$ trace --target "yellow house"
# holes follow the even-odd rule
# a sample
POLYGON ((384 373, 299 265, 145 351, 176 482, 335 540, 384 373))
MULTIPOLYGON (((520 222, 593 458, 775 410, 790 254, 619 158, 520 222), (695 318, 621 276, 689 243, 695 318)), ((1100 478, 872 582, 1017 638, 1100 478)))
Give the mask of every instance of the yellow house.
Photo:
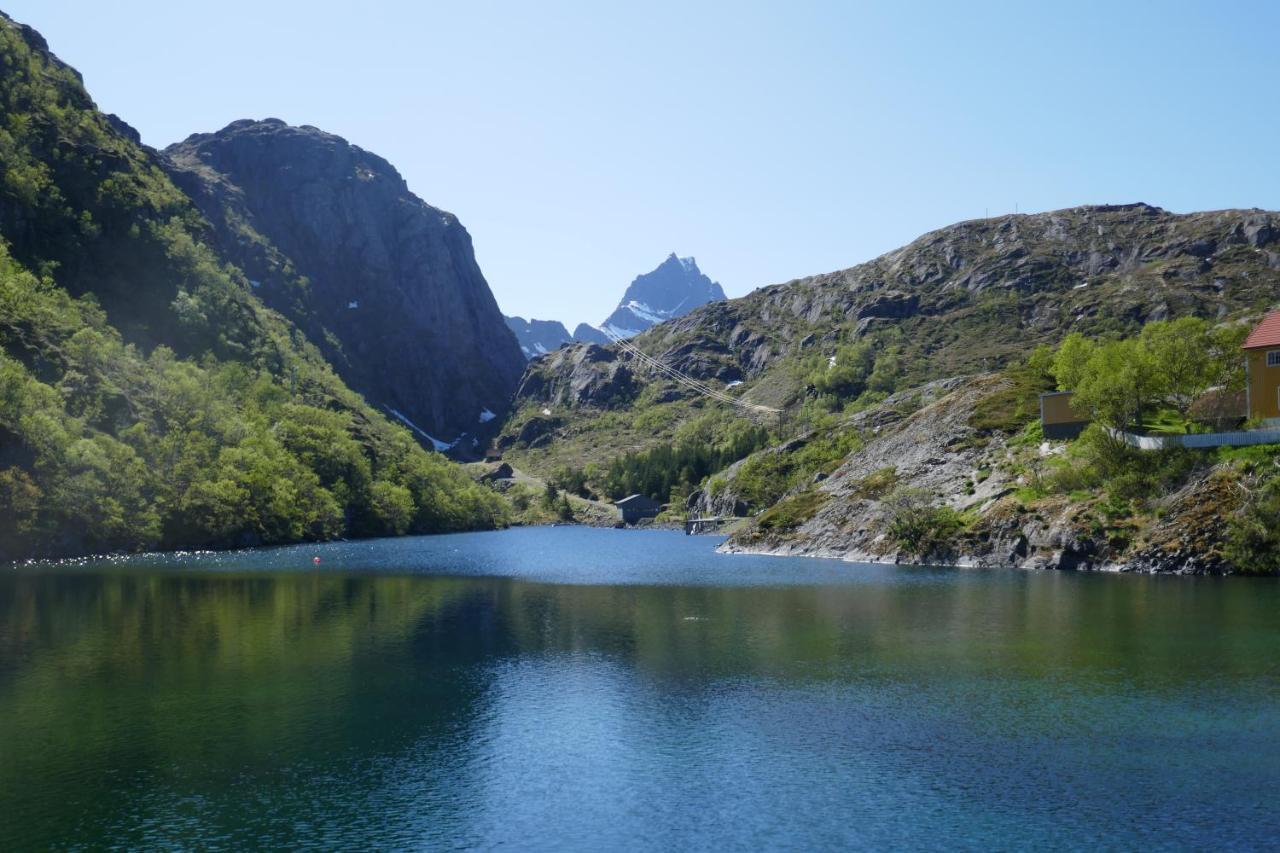
POLYGON ((1253 330, 1243 344, 1246 360, 1246 387, 1248 416, 1252 419, 1280 419, 1280 310, 1268 314, 1253 330))

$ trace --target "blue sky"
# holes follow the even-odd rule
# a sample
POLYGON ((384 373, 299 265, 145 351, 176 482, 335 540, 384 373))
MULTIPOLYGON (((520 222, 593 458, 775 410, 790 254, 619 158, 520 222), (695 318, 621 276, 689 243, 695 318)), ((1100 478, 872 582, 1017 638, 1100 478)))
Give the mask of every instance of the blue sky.
POLYGON ((459 216, 472 235, 481 266, 505 312, 575 322, 603 320, 634 275, 652 269, 669 251, 691 256, 734 297, 762 285, 854 265, 950 222, 1000 213, 1141 200, 1177 211, 1233 207, 1280 207, 1280 116, 1274 88, 1280 76, 1280 2, 882 3, 603 3, 350 2, 5 0, 3 10, 42 31, 57 54, 80 70, 100 106, 127 119, 156 147, 243 117, 276 117, 329 130, 392 161, 420 197, 459 216))

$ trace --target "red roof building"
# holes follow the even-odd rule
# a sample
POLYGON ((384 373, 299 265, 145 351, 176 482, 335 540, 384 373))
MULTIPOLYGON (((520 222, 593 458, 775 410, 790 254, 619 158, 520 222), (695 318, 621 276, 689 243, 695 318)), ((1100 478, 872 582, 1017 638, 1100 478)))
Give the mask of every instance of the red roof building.
POLYGON ((1267 421, 1280 420, 1280 310, 1268 314, 1249 334, 1242 347, 1245 351, 1246 367, 1246 391, 1249 418, 1267 421))
POLYGON ((1280 347, 1280 311, 1273 311, 1265 316, 1263 320, 1252 330, 1242 346, 1243 349, 1251 349, 1263 347, 1280 347))

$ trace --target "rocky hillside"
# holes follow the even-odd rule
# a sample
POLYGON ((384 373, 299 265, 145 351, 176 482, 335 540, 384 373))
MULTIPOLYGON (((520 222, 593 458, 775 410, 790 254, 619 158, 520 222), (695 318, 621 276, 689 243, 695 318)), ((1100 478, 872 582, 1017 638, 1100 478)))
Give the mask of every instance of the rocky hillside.
MULTIPOLYGON (((0 559, 153 548, 218 547, 495 526, 504 519, 504 503, 436 453, 429 453, 334 374, 304 329, 263 302, 264 273, 247 274, 222 247, 225 222, 216 228, 166 174, 164 162, 122 120, 99 112, 76 72, 56 59, 38 32, 0 17, 0 559)), ((275 302, 288 312, 306 303, 306 281, 290 270, 289 295, 275 302)), ((432 234, 463 249, 465 234, 446 222, 432 234)), ((422 213, 406 216, 402 224, 421 223, 422 213)), ((263 255, 279 251, 264 241, 263 255)))
POLYGON ((661 322, 685 315, 701 305, 726 299, 722 287, 703 274, 692 257, 679 258, 673 253, 655 269, 634 279, 625 292, 618 306, 601 325, 604 330, 617 337, 630 337, 661 322))
POLYGON ((244 271, 258 296, 305 329, 343 379, 379 408, 393 413, 420 433, 451 441, 504 410, 525 363, 520 349, 503 318, 474 257, 470 237, 456 217, 422 202, 388 161, 314 127, 293 127, 275 119, 236 121, 216 133, 195 134, 163 151, 166 170, 214 226, 218 250, 244 271))
MULTIPOLYGON (((873 562, 931 562, 970 566, 1204 574, 1230 573, 1234 568, 1224 555, 1228 517, 1237 510, 1250 484, 1245 468, 1211 454, 1187 454, 1181 461, 1187 468, 1173 488, 1148 492, 1151 505, 1140 510, 1107 499, 1101 490, 1069 494, 1047 494, 1034 486, 1054 464, 1070 466, 1078 462, 1056 458, 1070 450, 1065 444, 1044 442, 1033 422, 1017 432, 992 425, 991 414, 1009 405, 1018 392, 1009 376, 988 374, 976 378, 944 380, 896 396, 847 420, 841 427, 861 435, 862 443, 831 472, 797 485, 726 542, 722 551, 824 557, 873 562)), ((690 502, 695 514, 728 510, 738 497, 742 473, 760 462, 750 457, 731 468, 690 502)), ((788 448, 775 448, 762 453, 792 452, 815 436, 801 436, 788 448)), ((1030 394, 1022 408, 1034 410, 1034 394, 1030 394)))
MULTIPOLYGON (((731 383, 746 399, 775 406, 796 406, 812 392, 812 364, 826 364, 841 345, 866 340, 876 352, 892 356, 892 389, 910 388, 935 379, 994 369, 1044 343, 1054 343, 1071 330, 1095 334, 1131 332, 1147 321, 1182 315, 1216 317, 1265 308, 1280 298, 1280 214, 1255 209, 1175 214, 1144 204, 1086 207, 965 222, 927 234, 903 248, 849 269, 761 288, 744 297, 712 303, 641 333, 632 342, 654 357, 694 377, 722 387, 731 383)), ((540 395, 540 389, 564 387, 563 377, 548 377, 552 362, 533 362, 527 370, 516 406, 556 402, 540 395)), ((568 407, 626 407, 628 403, 612 393, 608 400, 567 400, 568 407)))

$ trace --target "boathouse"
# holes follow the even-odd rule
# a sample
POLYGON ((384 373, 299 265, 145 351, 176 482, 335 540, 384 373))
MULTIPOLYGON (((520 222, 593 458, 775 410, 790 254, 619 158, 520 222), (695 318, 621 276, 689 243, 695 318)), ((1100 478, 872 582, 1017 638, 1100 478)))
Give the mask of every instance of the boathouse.
POLYGON ((627 524, 634 524, 644 519, 650 519, 656 517, 662 509, 662 505, 644 495, 635 494, 614 503, 620 511, 621 520, 627 524))

